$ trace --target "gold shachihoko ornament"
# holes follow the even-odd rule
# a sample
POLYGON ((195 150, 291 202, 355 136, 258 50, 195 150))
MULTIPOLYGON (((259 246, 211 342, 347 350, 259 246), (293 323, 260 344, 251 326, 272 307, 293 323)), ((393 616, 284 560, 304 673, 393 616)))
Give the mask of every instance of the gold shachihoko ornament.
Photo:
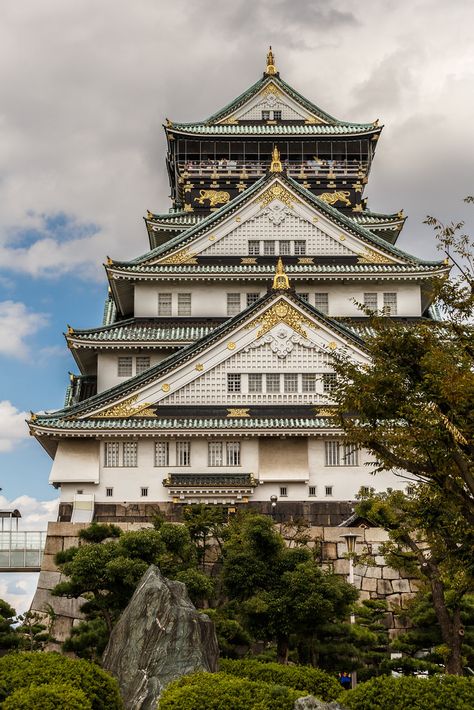
POLYGON ((280 157, 280 153, 277 147, 275 146, 274 146, 272 154, 272 160, 270 168, 270 172, 274 173, 283 171, 282 165, 280 157))
POLYGON ((265 74, 268 75, 275 75, 277 72, 275 64, 274 54, 273 53, 271 45, 267 54, 266 67, 265 74))

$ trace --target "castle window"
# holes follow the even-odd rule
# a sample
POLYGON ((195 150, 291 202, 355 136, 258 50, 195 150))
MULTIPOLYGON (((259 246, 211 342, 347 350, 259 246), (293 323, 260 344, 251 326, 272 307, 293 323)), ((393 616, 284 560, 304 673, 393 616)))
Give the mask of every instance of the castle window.
POLYGON ((364 294, 364 307, 372 311, 376 311, 378 307, 378 294, 375 292, 368 292, 364 294))
POLYGON ((158 293, 158 315, 161 316, 167 317, 172 315, 172 293, 158 293))
POLYGON ((227 293, 227 315, 232 316, 236 315, 240 312, 241 308, 241 293, 227 293))
POLYGON ((106 490, 106 497, 112 497, 113 495, 113 488, 111 487, 107 487, 106 490))
POLYGON ((123 442, 123 467, 137 467, 137 448, 138 450, 137 442, 123 442))
POLYGON ((299 256, 307 254, 306 253, 306 241, 304 240, 295 240, 294 245, 294 251, 295 255, 299 256))
POLYGON ((144 372, 150 368, 150 357, 148 356, 137 356, 136 361, 136 375, 140 374, 144 372))
POLYGON ((191 445, 189 441, 178 441, 176 444, 176 466, 189 466, 191 462, 190 459, 191 445))
POLYGON ((303 293, 297 293, 297 294, 299 297, 300 298, 306 302, 309 302, 309 293, 305 292, 303 293))
POLYGON ((411 485, 407 485, 406 488, 406 493, 409 497, 410 496, 414 495, 415 491, 415 486, 411 485))
POLYGON ((360 491, 360 495, 364 496, 368 496, 370 492, 370 488, 367 486, 361 486, 360 491))
POLYGON ((280 393, 280 373, 267 373, 266 376, 266 393, 280 393))
POLYGON ((240 373, 228 373, 227 378, 227 386, 228 384, 227 391, 230 393, 241 393, 241 377, 240 373))
POLYGON ((323 393, 331 393, 334 389, 337 383, 337 377, 336 373, 325 373, 322 375, 323 387, 323 393))
POLYGON ((222 449, 223 445, 222 442, 208 442, 208 464, 210 467, 215 466, 223 466, 222 449))
POLYGON ((279 254, 282 255, 290 255, 291 253, 291 242, 288 240, 283 240, 279 242, 279 254))
POLYGON ((249 373, 248 378, 248 389, 249 393, 258 393, 262 392, 262 373, 249 373))
POLYGON ((397 315, 397 293, 384 293, 383 296, 384 308, 386 315, 392 316, 397 315))
POLYGON ((240 442, 227 442, 226 447, 226 462, 227 466, 240 466, 240 442))
POLYGON ((258 240, 249 240, 248 245, 248 254, 251 256, 258 256, 260 253, 260 241, 258 240))
POLYGON ((132 372, 133 360, 132 356, 118 356, 118 368, 117 373, 119 377, 131 377, 133 373, 132 372))
POLYGON ((325 495, 328 496, 332 496, 333 494, 333 486, 325 486, 325 495))
POLYGON ((313 497, 316 496, 316 487, 314 486, 310 486, 309 489, 309 496, 313 497))
POLYGON ((296 393, 298 390, 298 373, 284 373, 284 389, 285 393, 296 393))
POLYGON ((316 392, 316 373, 303 373, 302 378, 302 393, 312 393, 316 392))
POLYGON ((282 111, 280 110, 274 110, 273 113, 273 119, 276 120, 281 120, 282 116, 282 111))
POLYGON ((329 310, 328 305, 328 293, 315 293, 315 307, 323 313, 327 315, 329 310))
POLYGON ((259 293, 247 293, 246 295, 246 299, 247 307, 248 307, 254 303, 259 299, 260 295, 259 293))
POLYGON ((178 316, 191 316, 191 293, 178 293, 178 316))
POLYGON ((165 441, 159 441, 155 443, 155 466, 164 467, 169 465, 169 442, 165 441))
POLYGON ((280 487, 280 497, 287 497, 288 493, 287 491, 287 487, 286 486, 284 487, 280 487))
POLYGON ((107 467, 119 467, 119 452, 120 446, 118 442, 106 442, 104 449, 104 465, 107 467))
POLYGON ((264 241, 264 255, 269 256, 275 255, 275 242, 272 240, 268 241, 264 241))
POLYGON ((141 487, 141 497, 148 497, 148 487, 141 487))
POLYGON ((354 445, 348 444, 343 444, 342 442, 334 440, 336 441, 325 441, 326 466, 358 466, 358 450, 354 445))
POLYGON ((270 111, 268 110, 263 110, 261 114, 262 118, 262 120, 267 121, 265 120, 270 120, 270 111))

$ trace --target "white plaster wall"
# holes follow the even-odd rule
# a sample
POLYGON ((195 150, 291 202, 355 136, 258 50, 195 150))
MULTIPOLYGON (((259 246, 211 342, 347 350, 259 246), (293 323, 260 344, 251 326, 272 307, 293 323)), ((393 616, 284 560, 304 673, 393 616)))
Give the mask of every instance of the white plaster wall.
POLYGON ((132 376, 136 374, 136 357, 141 355, 150 357, 150 367, 152 367, 173 353, 170 349, 156 350, 147 349, 141 350, 131 350, 123 348, 118 348, 111 351, 99 351, 98 355, 97 378, 97 389, 98 393, 124 382, 130 378, 118 376, 118 357, 129 355, 133 357, 133 363, 132 376))
MULTIPOLYGON (((268 279, 262 279, 251 282, 229 282, 225 285, 215 284, 188 283, 187 287, 177 286, 171 282, 165 282, 161 285, 139 284, 135 287, 135 317, 158 317, 158 293, 173 293, 172 308, 173 317, 177 317, 177 292, 191 293, 191 317, 227 317, 227 293, 241 293, 241 309, 246 308, 246 293, 266 294, 269 284, 268 279)), ((308 293, 311 305, 315 305, 314 293, 329 293, 329 316, 364 316, 353 301, 363 303, 364 292, 378 292, 378 307, 383 308, 383 292, 397 293, 398 316, 421 316, 421 300, 420 285, 414 282, 401 283, 396 281, 357 281, 347 284, 337 282, 294 279, 292 282, 297 293, 308 293)))
POLYGON ((85 440, 63 440, 59 441, 58 446, 50 474, 49 480, 50 484, 66 482, 82 483, 83 482, 98 483, 100 478, 99 469, 99 441, 87 439, 85 440))

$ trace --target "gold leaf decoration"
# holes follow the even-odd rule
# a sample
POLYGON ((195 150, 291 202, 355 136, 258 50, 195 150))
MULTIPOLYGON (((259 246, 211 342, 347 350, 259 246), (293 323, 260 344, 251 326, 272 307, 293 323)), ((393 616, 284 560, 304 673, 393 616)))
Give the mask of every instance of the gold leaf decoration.
POLYGON ((142 417, 156 416, 156 412, 152 407, 152 403, 142 403, 137 405, 136 402, 138 398, 138 394, 133 396, 107 409, 95 414, 91 415, 94 418, 117 418, 142 417))
POLYGON ((258 340, 275 326, 281 323, 285 323, 302 337, 306 338, 307 334, 302 325, 312 327, 314 324, 295 308, 284 300, 280 300, 274 304, 264 313, 249 323, 246 327, 249 329, 260 323, 261 327, 256 336, 258 340))
POLYGON ((170 385, 167 383, 163 383, 161 386, 162 391, 165 392, 169 392, 170 390, 170 385))
POLYGON ((259 93, 259 97, 265 98, 269 95, 273 95, 277 97, 282 95, 282 93, 278 87, 273 82, 269 82, 259 93))
POLYGON ((324 408, 316 408, 315 411, 316 416, 327 417, 334 417, 336 413, 335 409, 326 407, 324 408))
POLYGON ((263 192, 261 196, 258 198, 261 209, 265 207, 274 200, 277 199, 284 203, 288 208, 292 209, 295 202, 301 202, 295 196, 286 189, 283 185, 276 183, 263 192))
POLYGON ((255 264, 257 263, 257 259, 254 257, 242 257, 241 260, 241 264, 255 264))
POLYGON ((227 413, 227 417, 243 418, 250 417, 249 410, 249 408, 228 408, 227 413))
POLYGON ((229 341, 227 344, 227 349, 232 350, 234 350, 236 347, 236 343, 232 341, 229 341))
POLYGON ((359 254, 358 263, 393 263, 393 260, 387 256, 374 251, 373 249, 366 248, 363 252, 359 254))
POLYGON ((191 252, 187 247, 177 252, 166 257, 159 261, 160 264, 197 264, 197 261, 195 257, 195 253, 191 252))
POLYGON ((350 199, 348 199, 350 196, 350 191, 336 191, 329 193, 323 193, 317 196, 318 197, 327 204, 332 205, 336 204, 337 202, 341 202, 349 207, 351 204, 350 199))
POLYGON ((195 370, 199 372, 200 372, 204 370, 204 365, 200 363, 198 363, 197 365, 196 363, 195 370))

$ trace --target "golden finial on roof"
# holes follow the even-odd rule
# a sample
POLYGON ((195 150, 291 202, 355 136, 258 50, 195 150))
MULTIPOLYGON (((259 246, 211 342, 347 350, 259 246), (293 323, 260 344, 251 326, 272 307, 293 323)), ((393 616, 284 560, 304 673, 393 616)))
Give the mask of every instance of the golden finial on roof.
POLYGON ((151 211, 147 210, 147 219, 152 219, 154 218, 154 214, 151 211))
POLYGON ((274 55, 272 51, 272 47, 270 45, 267 55, 265 75, 275 75, 277 72, 275 64, 274 55))
POLYGON ((37 414, 31 411, 30 412, 30 422, 32 422, 36 421, 37 417, 37 414))
POLYGON ((166 122, 166 126, 168 127, 172 127, 173 125, 172 121, 170 119, 166 118, 165 120, 166 122))
POLYGON ((114 263, 112 259, 108 256, 106 258, 106 265, 110 266, 111 265, 114 263))
POLYGON ((282 172, 283 170, 281 161, 280 157, 280 153, 277 147, 275 146, 274 146, 272 154, 272 160, 270 168, 270 172, 282 172))
POLYGON ((277 263, 273 284, 273 290, 287 290, 290 288, 289 279, 286 273, 285 274, 283 263, 280 256, 277 263))
POLYGON ((67 325, 67 335, 70 335, 74 333, 74 329, 68 323, 67 325))

